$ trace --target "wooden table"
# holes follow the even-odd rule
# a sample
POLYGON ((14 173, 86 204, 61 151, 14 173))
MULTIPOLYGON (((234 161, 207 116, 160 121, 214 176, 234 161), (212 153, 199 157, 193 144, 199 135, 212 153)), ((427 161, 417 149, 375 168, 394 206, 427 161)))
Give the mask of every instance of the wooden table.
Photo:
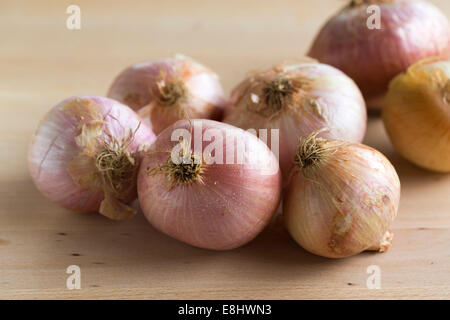
MULTIPOLYGON (((228 91, 249 71, 303 55, 319 26, 345 2, 338 0, 302 1, 121 1, 0 1, 0 298, 82 298, 126 298, 149 299, 184 298, 308 299, 345 298, 355 299, 402 298, 450 298, 450 176, 426 172, 408 163, 396 154, 386 136, 380 118, 370 118, 366 143, 379 149, 389 157, 399 172, 403 189, 399 215, 394 225, 395 238, 393 248, 385 254, 364 253, 358 256, 341 260, 324 259, 307 253, 292 241, 279 222, 275 222, 250 244, 231 252, 213 252, 194 248, 174 240, 154 230, 141 215, 122 223, 109 221, 97 214, 76 214, 57 207, 38 193, 29 177, 26 162, 27 146, 39 120, 47 110, 65 97, 81 94, 104 95, 114 76, 124 67, 134 62, 181 53, 194 57, 217 71, 228 91), (66 7, 74 2, 81 6, 82 20, 81 30, 71 31, 66 28, 66 7), (66 267, 77 264, 81 269, 81 290, 67 290, 66 285, 66 267), (381 289, 367 289, 367 267, 377 264, 381 271, 381 289)), ((450 16, 450 3, 446 0, 435 0, 436 4, 450 16)))

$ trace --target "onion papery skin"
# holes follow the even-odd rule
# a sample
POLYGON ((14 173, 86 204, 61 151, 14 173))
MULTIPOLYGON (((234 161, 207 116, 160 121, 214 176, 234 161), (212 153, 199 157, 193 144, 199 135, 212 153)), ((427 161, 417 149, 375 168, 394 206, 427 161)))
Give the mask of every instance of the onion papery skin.
MULTIPOLYGON (((174 238, 197 247, 215 250, 227 250, 242 246, 257 236, 269 222, 276 211, 281 198, 281 175, 277 159, 264 143, 253 135, 233 126, 210 120, 194 120, 191 125, 187 120, 181 120, 163 131, 149 150, 149 155, 143 159, 138 178, 138 196, 140 205, 144 214, 153 227, 174 238), (225 142, 222 146, 224 156, 236 143, 236 138, 247 145, 245 157, 252 153, 264 156, 265 167, 246 162, 226 164, 212 163, 202 163, 201 181, 171 186, 166 175, 162 173, 148 174, 150 170, 166 162, 170 155, 159 151, 172 149, 178 142, 171 142, 171 134, 176 129, 183 128, 189 131, 193 127, 193 146, 202 137, 195 134, 196 130, 204 135, 207 130, 213 129, 222 134, 225 142), (227 132, 232 133, 235 142, 224 139, 227 132), (262 167, 271 169, 267 172, 261 172, 262 167), (199 126, 201 122, 202 132, 199 126)), ((203 151, 210 142, 202 141, 201 146, 203 151)))
POLYGON ((396 149, 402 156, 418 166, 429 170, 446 173, 450 172, 450 61, 428 61, 424 60, 410 67, 407 72, 396 77, 391 83, 382 112, 382 116, 385 127, 392 142, 396 149))
POLYGON ((308 55, 324 63, 330 64, 343 71, 354 80, 360 88, 365 98, 368 108, 379 112, 382 107, 384 98, 390 81, 397 75, 403 72, 411 65, 424 58, 436 56, 448 57, 450 52, 450 35, 448 19, 440 10, 430 3, 418 0, 407 1, 399 0, 391 1, 365 1, 361 4, 354 6, 349 5, 330 19, 316 36, 308 55), (371 15, 367 11, 368 7, 374 4, 380 5, 381 29, 368 29, 367 21, 371 15))
POLYGON ((134 157, 135 165, 139 162, 138 155, 139 149, 155 140, 155 135, 130 108, 111 99, 95 96, 82 96, 69 98, 61 102, 50 110, 41 121, 32 140, 29 150, 28 161, 30 174, 38 190, 45 196, 57 204, 70 210, 85 212, 99 211, 103 202, 106 211, 101 213, 110 218, 120 220, 131 215, 131 209, 124 205, 137 197, 136 182, 136 174, 129 184, 123 187, 124 194, 111 196, 105 203, 105 187, 101 180, 101 176, 95 165, 95 157, 105 142, 111 142, 113 138, 119 141, 131 133, 133 137, 126 150, 134 157), (117 215, 120 211, 124 216, 117 215), (81 140, 87 144, 82 145, 81 140))
POLYGON ((391 245, 392 233, 388 230, 397 213, 400 196, 400 182, 395 170, 388 160, 379 152, 365 145, 334 140, 328 140, 325 145, 332 149, 328 156, 320 163, 303 168, 299 168, 293 175, 283 200, 283 214, 287 229, 296 242, 309 252, 321 256, 331 258, 341 258, 355 255, 366 250, 386 251, 391 245))
POLYGON ((157 59, 135 64, 122 71, 116 78, 109 89, 107 96, 123 103, 139 113, 156 134, 180 119, 190 119, 199 118, 221 120, 226 99, 224 91, 221 85, 217 74, 194 60, 181 55, 177 55, 172 58, 157 59), (164 104, 158 99, 160 90, 165 85, 180 81, 184 84, 184 95, 173 104, 164 104))
MULTIPOLYGON (((304 62, 297 64, 283 64, 267 70, 255 72, 243 81, 232 91, 230 101, 225 112, 224 122, 247 130, 252 129, 279 129, 279 159, 285 186, 293 166, 293 159, 300 139, 314 131, 327 126, 330 130, 323 133, 322 137, 358 142, 362 141, 366 132, 367 113, 363 97, 354 82, 342 72, 330 66, 313 62, 304 62), (285 102, 278 113, 263 115, 253 111, 257 108, 266 108, 263 91, 267 84, 277 79, 286 79, 295 79, 303 84, 292 95, 292 99, 285 102), (260 103, 254 103, 255 97, 259 99, 260 103)), ((271 142, 268 138, 268 144, 271 148, 271 142)))

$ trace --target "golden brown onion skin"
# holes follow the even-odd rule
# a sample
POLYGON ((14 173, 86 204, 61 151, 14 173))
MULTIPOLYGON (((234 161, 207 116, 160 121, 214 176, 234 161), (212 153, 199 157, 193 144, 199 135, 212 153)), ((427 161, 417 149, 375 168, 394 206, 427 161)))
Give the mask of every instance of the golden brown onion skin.
POLYGON ((30 174, 38 190, 45 196, 62 207, 72 210, 82 212, 97 211, 111 219, 120 220, 131 217, 134 210, 124 205, 134 200, 137 196, 136 186, 137 172, 141 148, 152 143, 155 139, 155 135, 130 108, 114 100, 97 96, 77 96, 65 99, 50 110, 41 121, 32 139, 29 149, 28 161, 30 174), (113 155, 109 154, 110 159, 115 155, 120 155, 127 151, 128 156, 133 158, 132 165, 133 171, 124 171, 123 178, 111 169, 100 170, 96 162, 97 156, 113 147, 113 155), (103 173, 110 171, 114 173, 115 179, 119 179, 117 190, 112 191, 108 182, 114 180, 103 173), (126 137, 133 137, 129 141, 126 137))
POLYGON ((328 140, 327 147, 336 147, 323 162, 298 170, 294 173, 286 192, 283 202, 283 214, 287 228, 295 241, 308 251, 317 255, 330 258, 341 258, 355 255, 366 250, 386 251, 391 245, 389 239, 392 235, 388 230, 397 213, 400 196, 400 181, 394 168, 388 160, 379 152, 374 149, 364 145, 333 140, 328 140))
POLYGON ((450 35, 448 19, 442 14, 440 10, 430 3, 417 0, 409 1, 396 0, 392 1, 373 1, 354 6, 348 6, 330 19, 321 30, 314 41, 308 55, 320 61, 334 66, 343 71, 355 81, 362 91, 369 109, 380 110, 389 82, 398 74, 405 71, 409 66, 423 58, 437 56, 448 57, 450 52, 450 35), (367 26, 367 21, 371 14, 367 13, 368 6, 377 2, 381 9, 381 29, 370 30, 367 26))
POLYGON ((398 76, 391 83, 382 112, 384 124, 390 138, 396 149, 402 156, 420 167, 437 172, 450 172, 450 65, 450 61, 437 61, 428 63, 424 61, 410 67, 406 73, 398 76))
MULTIPOLYGON (((297 64, 282 64, 267 70, 256 71, 234 88, 231 94, 230 102, 225 109, 224 122, 228 123, 246 130, 251 129, 279 129, 279 159, 284 181, 286 185, 293 165, 293 160, 300 138, 324 127, 330 128, 327 132, 322 133, 322 137, 334 139, 340 139, 355 142, 361 142, 365 135, 367 115, 366 107, 361 93, 354 81, 340 71, 333 67, 315 62, 301 62, 297 64), (264 99, 264 89, 268 83, 278 79, 290 79, 299 83, 292 94, 291 98, 287 99, 279 111, 275 113, 268 112, 270 108, 264 99)), ((270 139, 268 139, 268 145, 272 148, 270 139)))

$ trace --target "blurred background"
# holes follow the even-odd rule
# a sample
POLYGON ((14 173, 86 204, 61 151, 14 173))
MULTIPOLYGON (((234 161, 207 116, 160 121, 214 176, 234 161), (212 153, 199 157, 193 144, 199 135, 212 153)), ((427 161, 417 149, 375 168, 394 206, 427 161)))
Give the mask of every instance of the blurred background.
MULTIPOLYGON (((49 107, 68 95, 89 94, 105 94, 112 80, 124 67, 136 62, 180 53, 193 57, 211 68, 219 74, 227 92, 250 70, 269 66, 286 59, 295 59, 305 54, 314 36, 325 21, 341 7, 347 4, 347 0, 330 0, 310 1, 304 0, 256 1, 209 1, 191 0, 175 1, 171 0, 159 1, 34 1, 0 0, 0 65, 1 69, 0 86, 2 102, 7 104, 20 102, 14 99, 21 97, 34 105, 22 104, 28 112, 49 107), (73 3, 81 8, 81 30, 67 30, 66 25, 66 8, 73 3)), ((450 2, 446 0, 433 0, 445 12, 450 13, 450 2)))
MULTIPOLYGON (((279 1, 203 1, 197 0, 169 1, 34 1, 0 0, 0 33, 1 39, 0 52, 2 97, 26 92, 28 97, 45 93, 50 98, 47 103, 52 104, 69 94, 100 94, 105 93, 114 76, 126 66, 139 61, 182 53, 201 61, 219 74, 227 91, 242 78, 249 70, 268 66, 286 59, 297 58, 305 53, 318 29, 331 15, 346 4, 347 0, 332 0, 310 1, 305 0, 279 1), (66 25, 66 7, 76 3, 81 9, 81 30, 67 30, 66 25)), ((433 0, 435 4, 446 12, 450 12, 450 2, 446 0, 433 0)))

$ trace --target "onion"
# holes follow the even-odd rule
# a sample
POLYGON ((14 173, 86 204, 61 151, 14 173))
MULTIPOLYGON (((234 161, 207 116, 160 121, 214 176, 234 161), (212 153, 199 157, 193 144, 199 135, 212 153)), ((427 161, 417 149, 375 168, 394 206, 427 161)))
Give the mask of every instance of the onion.
POLYGON ((435 56, 447 57, 450 52, 450 35, 448 19, 432 4, 424 1, 384 0, 353 0, 350 4, 330 19, 321 30, 317 36, 308 55, 322 62, 335 66, 351 77, 361 89, 369 109, 380 111, 390 80, 398 74, 406 70, 409 66, 423 58, 435 56), (367 9, 374 4, 380 7, 380 29, 372 29, 368 27, 368 23, 374 12, 367 9))
POLYGON ((229 125, 210 120, 195 120, 191 123, 185 120, 177 122, 160 133, 148 152, 149 156, 144 157, 138 177, 138 197, 143 212, 150 223, 157 229, 174 238, 197 247, 218 250, 225 250, 238 247, 252 240, 268 223, 275 212, 280 201, 281 185, 281 176, 277 159, 264 143, 252 134, 229 125), (178 138, 183 133, 183 137, 180 144, 178 138))
POLYGON ((442 172, 450 172, 450 61, 435 61, 428 59, 411 66, 406 73, 398 76, 392 81, 382 113, 385 126, 390 137, 396 149, 401 155, 415 164, 427 169, 442 172))
POLYGON ((136 183, 139 160, 139 149, 156 138, 151 130, 140 122, 140 118, 129 108, 111 99, 92 96, 68 98, 54 107, 41 122, 33 138, 29 152, 29 170, 36 186, 46 197, 65 208, 77 211, 97 211, 109 218, 116 220, 125 219, 133 215, 134 210, 125 204, 136 198, 136 183))
MULTIPOLYGON (((366 109, 361 93, 353 81, 340 71, 330 66, 309 61, 298 64, 279 65, 267 70, 254 73, 238 85, 231 93, 230 106, 226 108, 224 122, 231 124, 244 129, 279 129, 279 160, 285 183, 293 165, 292 161, 300 138, 323 127, 329 127, 331 131, 324 133, 324 137, 341 139, 350 141, 359 142, 363 139, 366 127, 366 109)), ((272 147, 271 140, 267 144, 272 147)))
POLYGON ((400 194, 400 183, 396 171, 387 159, 379 152, 362 144, 316 138, 316 132, 301 141, 295 158, 296 168, 286 192, 283 202, 283 212, 287 228, 295 241, 305 249, 317 255, 332 258, 339 258, 354 255, 366 250, 386 251, 390 247, 393 235, 389 228, 397 213, 400 194))
POLYGON ((156 135, 164 129, 178 120, 189 118, 200 118, 221 120, 223 108, 226 99, 217 75, 204 66, 187 57, 178 55, 173 58, 154 60, 133 65, 124 70, 114 81, 109 90, 108 96, 129 106, 143 117, 149 119, 149 123, 156 135))

